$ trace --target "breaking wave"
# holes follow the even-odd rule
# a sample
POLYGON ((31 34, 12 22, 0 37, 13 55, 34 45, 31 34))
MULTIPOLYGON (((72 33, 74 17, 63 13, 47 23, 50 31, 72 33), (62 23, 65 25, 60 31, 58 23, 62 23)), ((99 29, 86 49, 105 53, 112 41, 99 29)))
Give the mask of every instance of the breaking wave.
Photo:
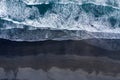
POLYGON ((104 5, 116 7, 120 7, 120 3, 119 0, 22 0, 23 2, 29 5, 42 4, 48 4, 52 2, 54 3, 65 4, 73 3, 74 4, 81 4, 92 3, 100 5, 104 5))
POLYGON ((120 4, 119 0, 54 0, 56 1, 52 0, 1 0, 0 3, 0 37, 3 38, 14 40, 28 40, 34 41, 43 39, 56 39, 56 35, 57 34, 52 34, 57 31, 61 31, 59 38, 58 38, 58 34, 57 36, 57 39, 81 39, 94 38, 116 39, 120 39, 120 35, 119 37, 120 31, 120 7, 119 9, 120 4), (23 38, 25 35, 30 35, 30 33, 34 36, 30 36, 32 37, 26 36, 26 38, 25 39, 23 38), (17 37, 19 36, 18 33, 21 32, 22 34, 22 36, 21 37, 17 37), (47 34, 51 34, 50 33, 53 35, 52 38, 47 34), (35 34, 42 34, 45 36, 40 35, 38 36, 35 34), (17 36, 15 37, 9 37, 12 35, 17 36), (41 31, 42 30, 46 31, 45 32, 45 33, 41 31), (21 29, 24 30, 26 31, 21 31, 21 29))

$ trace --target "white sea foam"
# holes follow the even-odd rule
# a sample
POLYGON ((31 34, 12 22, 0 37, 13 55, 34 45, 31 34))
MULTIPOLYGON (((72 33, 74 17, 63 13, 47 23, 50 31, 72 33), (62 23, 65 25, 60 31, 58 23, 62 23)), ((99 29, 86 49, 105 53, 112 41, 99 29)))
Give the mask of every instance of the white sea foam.
MULTIPOLYGON (((20 28, 24 28, 24 25, 26 25, 30 27, 29 30, 40 28, 38 29, 47 28, 45 29, 49 28, 55 30, 81 30, 89 32, 95 32, 114 33, 120 33, 120 18, 119 1, 117 0, 78 0, 74 1, 70 0, 60 0, 56 1, 50 0, 24 0, 23 2, 19 0, 11 0, 9 1, 5 0, 1 0, 0 3, 0 16, 2 20, 6 20, 5 21, 3 24, 2 22, 3 26, 1 29, 5 29, 20 28), (32 6, 40 3, 42 4, 43 3, 49 4, 49 2, 53 2, 56 4, 53 4, 51 9, 45 12, 45 13, 42 17, 41 15, 38 8, 35 6, 32 6), (83 8, 83 3, 89 3, 93 6, 87 14, 83 8), (104 14, 100 15, 100 17, 95 17, 95 13, 91 10, 95 11, 94 8, 101 12, 98 13, 101 13, 103 11, 104 14), (113 17, 116 21, 114 25, 111 25, 110 18, 113 17), (28 18, 32 16, 35 16, 34 19, 30 19, 28 18), (110 10, 108 13, 107 8, 110 8, 111 12, 110 10), (30 5, 33 7, 29 7, 26 5, 30 5), (76 4, 76 3, 80 3, 81 4, 76 4), (112 5, 115 4, 117 5, 112 5), (34 4, 32 5, 30 4, 34 4)), ((93 35, 93 37, 100 38, 110 38, 111 37, 106 36, 104 37, 104 35, 98 36, 93 35)), ((118 38, 118 36, 111 36, 112 39, 113 38, 118 38)), ((92 6, 87 7, 89 5, 86 5, 87 8, 91 7, 92 6)))
MULTIPOLYGON (((36 19, 32 20, 28 19, 24 19, 26 20, 20 22, 12 19, 8 17, 4 18, 1 18, 7 21, 9 21, 15 24, 21 25, 25 25, 32 26, 38 28, 47 28, 56 29, 60 30, 58 29, 76 30, 84 30, 92 32, 108 32, 119 33, 119 28, 117 27, 119 23, 118 23, 114 26, 116 27, 114 30, 108 21, 108 18, 112 16, 115 16, 119 21, 119 11, 113 12, 115 13, 110 13, 109 15, 105 15, 101 17, 97 18, 95 18, 93 14, 89 14, 84 12, 84 11, 79 10, 79 6, 78 5, 74 5, 70 4, 71 5, 55 5, 54 8, 52 8, 53 11, 57 13, 58 14, 50 13, 50 11, 46 12, 47 13, 43 16, 45 17, 40 17, 36 19), (73 18, 78 17, 79 17, 77 21, 73 18), (77 13, 80 12, 79 14, 77 13)), ((12 16, 16 17, 15 13, 12 16)), ((23 14, 20 12, 21 13, 17 12, 21 15, 23 14)), ((12 10, 11 14, 13 12, 12 10)))
POLYGON ((99 5, 103 5, 116 7, 120 7, 120 1, 118 0, 23 0, 23 2, 29 5, 33 5, 44 4, 42 3, 47 4, 52 2, 62 4, 67 4, 71 3, 76 4, 81 4, 90 3, 94 3, 99 5))

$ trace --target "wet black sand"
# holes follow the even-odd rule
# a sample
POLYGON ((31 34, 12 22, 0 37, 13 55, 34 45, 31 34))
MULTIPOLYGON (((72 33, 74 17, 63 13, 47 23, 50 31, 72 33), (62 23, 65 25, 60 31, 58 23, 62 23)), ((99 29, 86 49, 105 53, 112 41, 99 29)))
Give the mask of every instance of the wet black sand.
MULTIPOLYGON (((118 59, 119 61, 120 57, 120 50, 116 50, 116 51, 104 49, 104 46, 103 48, 88 44, 87 42, 88 42, 92 39, 85 40, 71 41, 73 40, 59 41, 47 41, 31 42, 18 42, 12 41, 1 39, 0 40, 0 56, 5 56, 10 57, 21 56, 38 55, 42 54, 46 55, 50 54, 48 55, 54 55, 52 54, 59 55, 75 55, 84 56, 101 57, 107 57, 113 59, 118 59)), ((110 40, 106 40, 104 41, 108 41, 110 40)), ((92 40, 94 40, 93 38, 92 40)), ((119 41, 118 39, 117 41, 119 41)), ((118 46, 119 48, 119 45, 118 46)))
POLYGON ((31 68, 37 70, 41 69, 45 71, 47 71, 53 67, 56 67, 62 69, 70 69, 71 71, 75 71, 79 69, 81 69, 90 74, 93 72, 96 72, 94 73, 99 74, 101 72, 105 75, 118 76, 116 75, 120 74, 120 62, 118 61, 113 60, 103 57, 105 58, 101 57, 84 57, 72 55, 63 55, 65 56, 57 55, 39 55, 37 56, 27 56, 23 57, 9 58, 1 57, 0 60, 0 68, 4 68, 7 71, 11 71, 9 70, 15 71, 20 68, 31 68))
MULTIPOLYGON (((120 51, 118 50, 110 50, 95 46, 88 43, 86 43, 92 40, 84 40, 74 41, 70 40, 66 41, 48 41, 30 42, 19 42, 1 39, 0 42, 0 68, 4 69, 6 74, 12 76, 9 74, 13 74, 11 72, 12 70, 15 75, 12 79, 18 80, 14 77, 18 74, 19 76, 19 72, 28 70, 28 72, 31 71, 31 70, 35 72, 38 75, 37 73, 40 69, 46 72, 48 72, 52 69, 55 74, 56 72, 55 70, 55 73, 53 67, 57 68, 57 70, 68 72, 66 75, 69 74, 69 71, 66 71, 69 69, 74 74, 75 71, 83 70, 85 72, 89 75, 93 74, 94 71, 94 77, 96 77, 98 76, 97 75, 101 74, 105 76, 111 76, 115 78, 118 80, 120 80, 115 77, 119 77, 120 73, 120 51), (26 69, 29 68, 31 69, 26 69), (62 70, 63 69, 65 70, 62 70)), ((6 80, 11 79, 7 76, 4 76, 6 77, 2 80, 6 80)), ((108 42, 110 40, 104 40, 108 42)), ((118 40, 114 42, 118 42, 120 40, 118 40)), ((25 73, 26 75, 27 73, 27 72, 25 73)), ((97 80, 100 80, 102 79, 99 79, 97 80)), ((36 76, 35 74, 34 77, 36 76)), ((115 79, 110 79, 113 80, 115 79)), ((1 76, 1 72, 0 74, 1 76)), ((42 72, 41 74, 43 74, 42 72)), ((2 79, 1 77, 0 79, 2 79)), ((21 78, 20 80, 22 80, 21 78)), ((28 80, 27 78, 26 80, 28 80)), ((57 80, 56 78, 55 80, 57 80)))

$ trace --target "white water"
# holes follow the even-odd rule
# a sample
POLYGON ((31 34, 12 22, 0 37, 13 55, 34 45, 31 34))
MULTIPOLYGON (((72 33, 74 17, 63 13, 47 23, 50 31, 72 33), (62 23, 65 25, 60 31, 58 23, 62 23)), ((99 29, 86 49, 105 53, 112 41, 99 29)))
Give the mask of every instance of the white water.
MULTIPOLYGON (((120 38, 116 33, 120 33, 120 17, 119 0, 73 0, 60 0, 56 1, 50 0, 23 0, 25 1, 17 0, 9 0, 11 1, 5 0, 1 0, 0 3, 0 18, 6 22, 0 24, 3 24, 2 28, 0 28, 1 30, 3 29, 22 28, 26 25, 29 26, 29 30, 37 29, 38 28, 42 29, 43 28, 49 28, 53 30, 81 30, 89 32, 96 32, 113 33, 117 35, 115 36, 114 36, 110 34, 106 36, 97 36, 93 35, 92 37, 101 38, 118 38, 116 39, 120 38), (35 6, 33 5, 36 5, 44 3, 49 4, 49 2, 54 2, 54 3, 51 9, 49 10, 42 16, 41 15, 38 8, 35 6), (91 8, 89 13, 85 12, 82 6, 86 3, 91 3, 93 7, 91 8), (104 14, 99 17, 95 17, 95 13, 92 13, 92 8, 94 12, 97 8, 99 14, 101 10, 102 11, 106 13, 104 14), (116 21, 117 22, 113 25, 111 25, 111 23, 109 20, 112 16, 116 21), (107 9, 108 8, 109 8, 113 10, 113 11, 108 12, 107 9), (32 16, 34 16, 34 19, 30 19, 28 18, 32 16), (31 5, 33 7, 28 7, 27 5, 31 5), (74 19, 77 18, 77 20, 74 19)), ((87 36, 86 37, 87 39, 87 36)))
POLYGON ((115 7, 120 7, 120 1, 118 0, 22 0, 23 2, 29 5, 42 4, 44 3, 47 4, 51 2, 62 4, 67 4, 71 3, 75 4, 73 3, 77 4, 81 4, 90 3, 94 3, 100 5, 105 5, 109 6, 107 5, 115 7))

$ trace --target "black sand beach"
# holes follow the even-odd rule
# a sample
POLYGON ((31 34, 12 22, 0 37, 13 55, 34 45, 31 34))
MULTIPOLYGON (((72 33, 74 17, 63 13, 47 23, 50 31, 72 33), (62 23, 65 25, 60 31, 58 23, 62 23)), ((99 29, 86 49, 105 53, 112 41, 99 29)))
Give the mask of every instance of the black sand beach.
MULTIPOLYGON (((120 57, 120 52, 119 50, 113 51, 115 50, 110 50, 95 46, 88 43, 86 43, 92 40, 84 40, 74 41, 70 40, 66 41, 49 41, 29 42, 19 42, 1 39, 0 42, 0 68, 1 72, 0 75, 1 75, 5 74, 3 78, 1 77, 0 76, 0 80, 7 80, 11 79, 18 80, 25 80, 23 79, 29 80, 30 76, 34 75, 33 76, 34 78, 32 79, 38 79, 34 76, 39 75, 44 73, 44 72, 48 74, 51 70, 54 74, 57 73, 55 70, 61 71, 66 73, 67 76, 70 72, 71 70, 73 77, 75 77, 76 71, 79 71, 80 75, 89 76, 90 76, 91 80, 94 78, 100 80, 99 77, 101 76, 102 78, 108 76, 108 78, 102 80, 119 80, 120 68, 120 61, 119 63, 120 57), (31 71, 35 71, 30 73, 27 78, 25 77, 19 77, 22 71, 25 71, 23 76, 31 71), (113 79, 109 78, 109 76, 113 77, 113 79), (42 69, 42 73, 41 71, 42 69), (91 76, 92 74, 92 78, 91 76)), ((64 76, 60 76, 64 79, 66 77, 64 76)), ((39 77, 38 80, 40 80, 43 78, 39 77)), ((44 79, 47 80, 52 80, 47 77, 49 79, 44 79)), ((110 40, 104 40, 108 42, 110 40)), ((57 75, 61 75, 63 73, 61 73, 57 75)), ((48 77, 52 77, 52 74, 51 76, 48 77)), ((81 77, 79 76, 81 79, 82 79, 81 77)), ((83 79, 83 80, 87 80, 85 79, 83 79)))
MULTIPOLYGON (((103 48, 86 43, 91 41, 91 39, 85 40, 71 41, 73 40, 59 41, 46 41, 30 42, 20 42, 12 41, 1 39, 0 42, 0 55, 3 56, 12 57, 17 56, 21 56, 38 55, 42 54, 45 55, 73 55, 85 56, 100 57, 107 57, 113 59, 120 59, 120 50, 116 50, 116 51, 104 49, 104 46, 103 48)), ((104 41, 108 41, 110 40, 106 40, 104 41)), ((118 40, 117 40, 115 41, 120 41, 118 40)), ((93 38, 92 40, 94 40, 93 38)))

